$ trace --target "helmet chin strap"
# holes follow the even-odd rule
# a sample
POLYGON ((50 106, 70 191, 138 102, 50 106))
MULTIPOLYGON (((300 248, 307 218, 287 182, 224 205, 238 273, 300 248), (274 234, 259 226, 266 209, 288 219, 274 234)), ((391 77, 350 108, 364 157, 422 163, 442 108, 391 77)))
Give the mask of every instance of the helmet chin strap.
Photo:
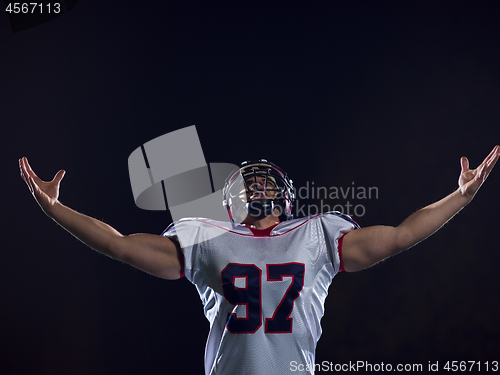
POLYGON ((262 219, 270 215, 274 212, 275 207, 275 203, 273 199, 257 199, 246 203, 245 208, 248 215, 257 219, 262 219))

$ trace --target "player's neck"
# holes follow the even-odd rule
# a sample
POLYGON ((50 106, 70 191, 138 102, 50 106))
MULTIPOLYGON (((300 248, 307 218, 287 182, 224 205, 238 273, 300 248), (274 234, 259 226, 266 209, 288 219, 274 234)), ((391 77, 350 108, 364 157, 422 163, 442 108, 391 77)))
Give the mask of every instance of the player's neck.
POLYGON ((280 221, 278 217, 274 215, 270 215, 262 219, 246 220, 242 224, 248 227, 261 230, 266 229, 279 223, 280 221))

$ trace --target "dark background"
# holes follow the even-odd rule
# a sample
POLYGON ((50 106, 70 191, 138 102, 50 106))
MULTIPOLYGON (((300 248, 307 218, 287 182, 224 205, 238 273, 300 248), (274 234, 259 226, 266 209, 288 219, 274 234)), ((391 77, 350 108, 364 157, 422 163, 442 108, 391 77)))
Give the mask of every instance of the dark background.
MULTIPOLYGON (((265 157, 283 167, 299 187, 313 180, 317 186, 378 186, 378 199, 359 201, 366 209, 366 215, 354 218, 361 226, 398 224, 409 214, 455 190, 460 169, 459 158, 465 154, 475 168, 500 140, 500 86, 499 11, 494 2, 468 2, 334 1, 222 4, 211 2, 80 1, 71 11, 49 22, 14 33, 4 10, 0 16, 0 122, 2 126, 2 225, 0 333, 0 372, 8 374, 130 374, 203 373, 203 349, 208 328, 196 290, 187 280, 165 282, 91 251, 42 214, 19 175, 17 160, 26 155, 40 178, 49 179, 61 168, 67 170, 59 199, 70 207, 114 225, 121 233, 160 233, 172 221, 169 212, 142 211, 135 206, 129 182, 127 158, 140 145, 156 137, 195 124, 208 162, 238 163, 245 159, 265 157)), ((495 169, 472 204, 429 240, 381 265, 359 273, 338 275, 331 285, 316 362, 345 363, 358 360, 396 364, 460 360, 500 361, 499 234, 498 223, 500 171, 495 169)))

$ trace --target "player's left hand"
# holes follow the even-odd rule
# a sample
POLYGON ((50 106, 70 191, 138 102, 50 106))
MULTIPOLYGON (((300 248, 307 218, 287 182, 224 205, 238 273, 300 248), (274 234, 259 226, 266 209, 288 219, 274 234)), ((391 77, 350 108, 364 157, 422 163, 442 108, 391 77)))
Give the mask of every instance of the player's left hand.
POLYGON ((465 157, 461 157, 461 173, 458 182, 460 191, 463 196, 467 198, 472 199, 488 176, 500 156, 500 147, 498 144, 477 168, 472 170, 469 169, 469 160, 465 157))

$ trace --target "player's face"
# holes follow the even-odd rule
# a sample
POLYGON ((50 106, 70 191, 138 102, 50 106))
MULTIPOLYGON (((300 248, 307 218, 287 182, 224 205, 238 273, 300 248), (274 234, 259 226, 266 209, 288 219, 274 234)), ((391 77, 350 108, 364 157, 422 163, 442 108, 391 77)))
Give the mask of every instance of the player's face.
POLYGON ((246 197, 247 201, 258 199, 274 199, 276 195, 277 191, 269 190, 267 189, 275 189, 277 188, 273 181, 262 176, 257 176, 257 179, 253 176, 246 180, 246 183, 250 191, 251 192, 246 192, 246 197))
MULTIPOLYGON (((237 180, 231 188, 232 193, 230 195, 229 201, 232 208, 233 222, 245 224, 252 224, 261 220, 247 214, 246 209, 243 209, 249 201, 263 199, 277 199, 281 193, 272 178, 263 176, 258 176, 252 175, 245 179, 237 180)), ((279 216, 279 211, 276 207, 276 212, 266 218, 266 220, 271 216, 275 221, 279 216)))

